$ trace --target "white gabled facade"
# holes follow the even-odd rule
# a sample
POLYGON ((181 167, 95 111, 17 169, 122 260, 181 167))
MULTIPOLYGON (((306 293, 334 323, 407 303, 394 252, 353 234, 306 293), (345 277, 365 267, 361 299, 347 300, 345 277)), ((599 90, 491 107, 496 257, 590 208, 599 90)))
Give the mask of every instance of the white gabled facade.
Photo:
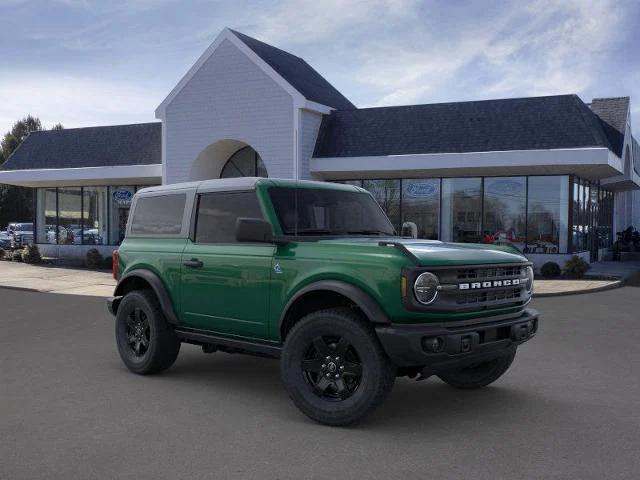
POLYGON ((312 153, 322 113, 329 113, 331 108, 307 100, 227 28, 221 33, 156 110, 156 117, 163 121, 162 147, 163 163, 163 184, 217 177, 229 157, 243 146, 251 146, 262 158, 270 177, 289 178, 310 178, 308 161, 312 153))

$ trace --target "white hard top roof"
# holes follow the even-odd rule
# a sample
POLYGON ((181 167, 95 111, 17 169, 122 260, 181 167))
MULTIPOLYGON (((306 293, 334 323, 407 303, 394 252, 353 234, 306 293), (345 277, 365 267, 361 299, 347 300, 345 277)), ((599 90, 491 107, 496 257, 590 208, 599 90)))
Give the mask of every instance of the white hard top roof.
MULTIPOLYGON (((149 187, 139 190, 135 195, 156 194, 183 191, 212 192, 242 190, 254 190, 257 182, 261 180, 277 185, 281 185, 290 186, 298 183, 308 185, 317 185, 327 189, 327 182, 302 180, 282 179, 251 177, 236 177, 238 178, 215 179, 181 183, 149 187)), ((351 189, 361 191, 365 191, 358 187, 349 185, 331 184, 332 188, 341 189, 351 189)))
POLYGON ((166 192, 185 190, 210 191, 221 191, 247 189, 254 189, 256 182, 261 178, 257 177, 236 177, 238 178, 216 179, 179 183, 164 185, 149 187, 141 189, 136 193, 140 194, 166 192))

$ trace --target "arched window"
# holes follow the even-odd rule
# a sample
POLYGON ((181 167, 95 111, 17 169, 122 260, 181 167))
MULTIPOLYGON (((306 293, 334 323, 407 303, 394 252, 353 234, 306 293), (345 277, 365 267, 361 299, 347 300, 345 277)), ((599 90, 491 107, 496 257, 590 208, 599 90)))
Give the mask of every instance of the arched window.
POLYGON ((252 147, 246 146, 233 154, 228 160, 221 171, 220 178, 251 177, 268 177, 268 173, 260 156, 252 147))

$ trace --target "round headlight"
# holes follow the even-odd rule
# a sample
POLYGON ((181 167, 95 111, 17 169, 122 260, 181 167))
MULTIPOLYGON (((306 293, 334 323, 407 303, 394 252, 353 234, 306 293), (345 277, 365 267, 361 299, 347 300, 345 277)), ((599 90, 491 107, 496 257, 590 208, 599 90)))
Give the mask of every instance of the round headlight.
POLYGON ((526 267, 526 285, 528 293, 533 293, 534 285, 534 272, 533 267, 530 266, 526 267))
POLYGON ((413 288, 416 299, 422 304, 427 305, 433 303, 437 297, 439 282, 437 276, 429 272, 426 272, 419 275, 416 280, 413 288))

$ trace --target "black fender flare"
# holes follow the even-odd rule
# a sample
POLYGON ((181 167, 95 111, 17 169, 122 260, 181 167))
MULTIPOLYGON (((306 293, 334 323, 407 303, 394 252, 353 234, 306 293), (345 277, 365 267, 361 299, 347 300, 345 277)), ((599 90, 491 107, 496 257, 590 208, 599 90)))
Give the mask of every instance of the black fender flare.
POLYGON ((130 271, 119 280, 114 293, 114 297, 120 297, 124 295, 123 289, 127 279, 135 278, 139 278, 145 281, 149 284, 157 297, 164 314, 168 322, 173 325, 178 325, 177 317, 170 297, 162 281, 157 274, 151 271, 143 269, 138 269, 130 271))
POLYGON ((366 316, 370 322, 377 324, 389 324, 391 322, 388 316, 376 301, 367 293, 358 287, 345 281, 333 280, 322 280, 310 284, 297 291, 289 300, 285 306, 281 315, 279 323, 279 328, 281 329, 288 312, 294 303, 301 297, 308 293, 315 291, 329 291, 337 293, 351 300, 366 316))

